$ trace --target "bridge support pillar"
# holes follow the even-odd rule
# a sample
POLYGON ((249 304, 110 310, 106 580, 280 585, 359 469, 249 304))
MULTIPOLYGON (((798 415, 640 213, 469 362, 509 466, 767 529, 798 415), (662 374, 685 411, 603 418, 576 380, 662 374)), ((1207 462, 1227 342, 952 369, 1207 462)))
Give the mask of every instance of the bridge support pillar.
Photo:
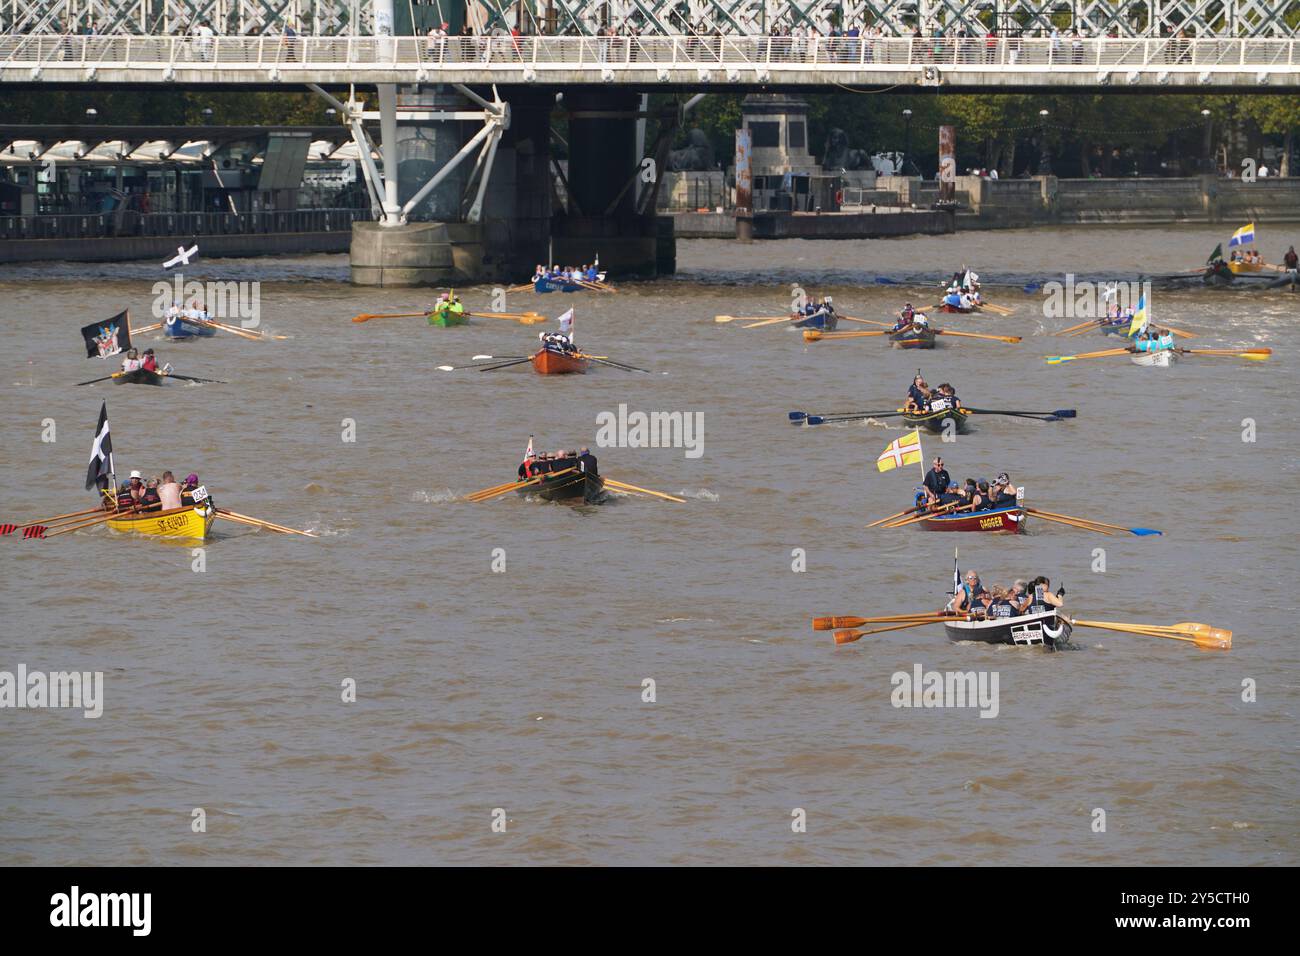
POLYGON ((570 112, 568 154, 569 158, 565 187, 567 205, 553 220, 553 259, 556 264, 573 265, 591 262, 599 255, 600 265, 615 277, 630 275, 651 276, 675 270, 675 248, 670 225, 658 224, 653 202, 656 182, 664 168, 671 139, 671 128, 650 150, 650 165, 638 153, 638 119, 643 119, 640 95, 616 90, 582 90, 565 93, 565 104, 570 112))

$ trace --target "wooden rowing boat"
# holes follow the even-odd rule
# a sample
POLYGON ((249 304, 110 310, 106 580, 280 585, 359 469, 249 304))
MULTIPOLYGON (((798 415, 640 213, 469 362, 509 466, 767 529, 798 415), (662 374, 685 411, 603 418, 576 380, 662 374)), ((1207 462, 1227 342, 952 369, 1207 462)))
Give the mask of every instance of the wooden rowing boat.
MULTIPOLYGON (((905 423, 912 427, 920 427, 933 434, 942 434, 947 427, 946 422, 951 421, 957 434, 967 434, 970 430, 969 420, 971 413, 963 409, 946 409, 944 410, 921 413, 910 413, 904 412, 903 417, 905 423)), ((903 413, 903 408, 898 410, 903 413)))
POLYGON ((180 341, 196 338, 213 337, 216 333, 217 329, 211 325, 194 323, 182 316, 174 316, 164 320, 163 332, 165 337, 169 339, 180 341))
POLYGON ((546 348, 541 348, 531 358, 532 368, 539 374, 547 375, 556 374, 583 373, 588 370, 590 363, 586 358, 546 348))
POLYGON ((517 493, 525 497, 535 495, 552 502, 581 500, 583 504, 597 504, 603 500, 604 480, 600 475, 581 472, 571 472, 566 474, 543 478, 538 484, 523 488, 517 489, 517 493))
POLYGON ((1143 352, 1134 352, 1131 356, 1131 360, 1134 364, 1147 367, 1169 367, 1177 362, 1178 354, 1175 350, 1167 348, 1162 350, 1143 352))
POLYGON ((128 372, 121 373, 112 379, 116 384, 137 384, 161 386, 165 383, 168 377, 156 371, 138 369, 128 372))
POLYGON ((469 324, 469 316, 464 314, 463 304, 458 303, 426 313, 427 322, 432 326, 445 327, 464 325, 469 324))
POLYGON ((144 535, 203 540, 208 537, 216 516, 215 509, 210 501, 198 506, 188 506, 176 509, 143 513, 129 513, 105 522, 111 530, 144 535))
POLYGON ((889 334, 887 337, 892 347, 898 349, 914 349, 929 350, 935 348, 936 334, 934 330, 929 328, 918 329, 914 326, 908 329, 898 332, 889 334))
POLYGON ((838 323, 838 317, 834 312, 828 313, 824 310, 820 310, 811 315, 805 315, 801 313, 792 313, 790 319, 793 328, 808 328, 828 332, 836 331, 838 323))
POLYGON ((936 515, 917 522, 921 529, 927 531, 950 531, 1024 534, 1027 519, 1023 508, 1018 505, 1010 505, 976 512, 964 512, 956 514, 936 515))
POLYGON ((978 619, 955 619, 944 622, 945 631, 950 641, 973 641, 994 644, 1010 644, 1022 646, 1042 646, 1052 649, 1069 643, 1071 625, 1055 609, 1043 612, 1020 615, 1008 618, 978 619))

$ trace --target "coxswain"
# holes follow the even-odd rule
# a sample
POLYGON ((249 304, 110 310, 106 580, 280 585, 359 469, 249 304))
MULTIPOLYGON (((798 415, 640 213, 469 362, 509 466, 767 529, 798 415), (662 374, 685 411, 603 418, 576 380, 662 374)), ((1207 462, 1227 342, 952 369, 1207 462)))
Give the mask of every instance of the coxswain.
POLYGON ((596 457, 591 454, 589 448, 585 446, 579 449, 577 460, 580 471, 594 477, 598 475, 597 461, 596 457))
POLYGON ((905 407, 905 411, 920 413, 926 409, 931 393, 922 375, 918 372, 912 384, 909 388, 905 407))
POLYGON ((940 497, 947 492, 950 482, 949 473, 944 469, 942 457, 935 457, 930 471, 926 473, 924 481, 927 503, 932 506, 939 501, 940 497))
POLYGON ((927 315, 923 312, 916 312, 913 317, 912 322, 913 326, 919 331, 929 330, 929 320, 927 315))
POLYGON ((1289 271, 1297 271, 1300 267, 1300 259, 1295 250, 1294 246, 1290 246, 1283 258, 1283 266, 1289 271))

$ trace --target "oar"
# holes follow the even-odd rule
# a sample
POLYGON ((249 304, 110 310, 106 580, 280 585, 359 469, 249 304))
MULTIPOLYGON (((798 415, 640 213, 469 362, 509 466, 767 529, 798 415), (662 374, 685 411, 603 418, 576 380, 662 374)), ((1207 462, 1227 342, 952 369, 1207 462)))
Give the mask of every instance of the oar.
POLYGON ((601 357, 588 355, 584 353, 578 353, 579 357, 605 365, 620 369, 652 374, 650 370, 608 360, 601 357))
POLYGON ((864 636, 886 632, 904 629, 936 623, 939 619, 934 620, 923 620, 867 630, 839 630, 834 633, 834 640, 837 645, 841 645, 854 642, 864 636))
POLYGON ((201 326, 205 326, 222 330, 250 339, 257 340, 261 339, 263 336, 257 333, 252 333, 240 328, 228 325, 211 320, 197 319, 187 319, 185 321, 201 326))
MULTIPOLYGON (((788 416, 791 423, 798 424, 804 419, 811 417, 811 414, 803 411, 789 411, 788 416)), ((838 410, 820 413, 824 416, 867 414, 872 414, 869 412, 864 412, 857 410, 838 410)))
POLYGON ((1026 512, 1033 514, 1040 519, 1072 527, 1078 529, 1112 536, 1116 532, 1081 520, 1070 520, 1032 511, 1026 508, 1026 512))
POLYGON ((536 485, 546 479, 574 472, 578 469, 571 467, 558 471, 551 472, 523 481, 518 481, 472 493, 465 497, 476 503, 498 497, 511 491, 536 485))
POLYGON ((183 375, 175 373, 168 373, 165 377, 189 381, 204 383, 228 384, 230 383, 221 380, 217 380, 183 375))
POLYGON ((120 517, 122 513, 116 512, 111 512, 89 520, 60 527, 59 529, 48 534, 33 535, 33 537, 49 538, 74 531, 100 524, 116 517, 120 517))
POLYGON ((477 366, 482 371, 490 371, 525 363, 531 361, 530 357, 526 357, 517 360, 509 361, 496 364, 477 366))
POLYGON ((809 416, 806 420, 806 425, 813 426, 829 423, 839 423, 873 418, 896 417, 907 413, 892 410, 887 412, 863 413, 831 417, 815 416, 809 416))
POLYGON ((992 340, 1004 342, 1012 344, 1018 343, 1023 340, 1018 336, 1005 336, 963 332, 948 330, 934 329, 935 335, 949 335, 963 337, 968 337, 992 340))
POLYGON ((1085 330, 1091 327, 1106 323, 1106 319, 1102 318, 1089 320, 1056 332, 1052 335, 1063 336, 1081 330, 1085 330))
POLYGON ((945 612, 916 612, 908 614, 867 617, 851 616, 837 616, 817 617, 812 620, 812 630, 820 631, 859 627, 867 624, 880 623, 895 623, 904 621, 952 619, 955 615, 945 612))
POLYGON ((241 520, 245 523, 252 523, 264 528, 281 533, 292 534, 310 537, 320 537, 316 532, 302 531, 259 519, 222 508, 216 508, 217 514, 227 517, 241 520))
POLYGON ((373 314, 365 313, 354 316, 351 321, 355 323, 363 323, 373 319, 380 318, 413 317, 425 317, 429 312, 415 312, 413 313, 399 313, 373 314))
POLYGON ((1176 348, 1175 351, 1183 354, 1222 357, 1239 357, 1254 361, 1266 361, 1272 354, 1272 349, 1260 347, 1237 350, 1227 349, 1194 349, 1176 348))
POLYGON ((95 507, 81 511, 55 516, 49 518, 32 520, 21 524, 0 524, 0 536, 11 534, 14 531, 37 525, 50 525, 68 519, 82 517, 87 515, 101 513, 103 509, 99 507, 95 507))
POLYGON ((1232 634, 1230 630, 1194 624, 1184 626, 1190 629, 1182 633, 1175 630, 1139 625, 1126 624, 1121 622, 1111 622, 1070 619, 1072 626, 1092 627, 1126 633, 1134 633, 1194 643, 1205 649, 1230 649, 1232 645, 1232 634), (1201 630, 1190 630, 1197 627, 1201 630))
POLYGON ((983 303, 977 306, 977 309, 991 312, 1004 317, 1014 314, 1014 309, 988 303, 983 303))
POLYGON ((845 321, 873 325, 892 330, 893 328, 893 323, 889 323, 844 315, 840 315, 837 317, 845 321))
POLYGON ((1104 357, 1128 354, 1134 350, 1130 348, 1115 348, 1070 356, 1053 356, 1045 358, 1048 364, 1061 364, 1070 361, 1089 358, 1104 357))
POLYGON ((778 323, 800 321, 796 318, 789 318, 782 316, 783 317, 771 318, 752 322, 741 327, 746 329, 772 325, 778 323))
POLYGON ((605 485, 614 487, 619 490, 647 495, 678 503, 685 503, 686 499, 617 481, 606 477, 604 480, 605 485))
MULTIPOLYGON (((868 528, 879 526, 898 519, 915 512, 919 510, 920 506, 913 506, 913 507, 887 517, 876 520, 865 526, 868 528)), ((855 626, 853 625, 843 625, 846 626, 855 626)))
POLYGON ((76 383, 74 387, 83 386, 117 378, 124 374, 123 372, 115 372, 110 375, 83 382, 76 383))
POLYGON ((1077 417, 1077 411, 1073 409, 1062 409, 1041 412, 1033 411, 998 410, 974 408, 964 408, 969 412, 986 415, 1027 416, 1035 417, 1045 416, 1047 420, 1057 420, 1077 417))
POLYGON ((496 356, 485 354, 480 354, 472 357, 472 362, 481 364, 472 364, 459 366, 441 365, 436 367, 437 370, 450 371, 471 368, 480 368, 485 367, 480 363, 487 361, 528 360, 531 356, 496 356))
POLYGON ((851 338, 881 336, 891 334, 886 330, 881 330, 834 332, 823 332, 811 329, 804 329, 803 334, 804 341, 834 340, 851 338))
POLYGON ((132 334, 142 334, 158 330, 162 328, 163 324, 162 322, 131 330, 132 334))
POLYGON ((464 312, 463 314, 467 316, 484 317, 490 317, 516 321, 526 325, 547 321, 545 316, 535 313, 529 313, 525 314, 464 312))
POLYGON ((1160 530, 1145 528, 1132 528, 1056 513, 1043 511, 1039 509, 1027 507, 1023 509, 1028 513, 1043 517, 1069 519, 1104 528, 1108 528, 1119 531, 1125 531, 1138 536, 1163 535, 1160 530))
MULTIPOLYGON (((739 321, 744 322, 758 321, 772 318, 769 316, 742 316, 720 315, 715 315, 715 322, 722 323, 739 321)), ((787 317, 783 316, 779 319, 784 319, 787 317)))
POLYGON ((886 523, 883 527, 891 529, 903 527, 920 521, 928 518, 953 512, 961 506, 959 502, 955 502, 937 509, 920 513, 892 523, 886 523))
POLYGON ((509 293, 514 293, 530 291, 535 291, 534 283, 530 282, 509 287, 506 291, 509 293))

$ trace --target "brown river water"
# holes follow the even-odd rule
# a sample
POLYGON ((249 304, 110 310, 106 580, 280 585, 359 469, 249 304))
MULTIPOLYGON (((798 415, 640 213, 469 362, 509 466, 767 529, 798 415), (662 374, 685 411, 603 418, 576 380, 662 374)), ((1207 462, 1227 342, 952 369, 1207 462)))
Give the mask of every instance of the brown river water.
MULTIPOLYGON (((1089 227, 864 242, 679 243, 679 275, 604 295, 511 295, 509 309, 576 310, 578 344, 654 375, 599 367, 585 376, 538 377, 525 365, 489 373, 435 370, 483 354, 525 355, 541 329, 489 318, 443 330, 416 318, 350 323, 357 312, 413 311, 429 294, 348 286, 346 256, 204 262, 186 278, 260 280, 262 324, 285 341, 144 339, 181 372, 231 384, 71 387, 108 370, 81 353, 77 327, 129 307, 142 326, 161 270, 152 264, 15 266, 1 271, 0 521, 21 521, 87 507, 83 478, 100 401, 107 399, 119 472, 196 471, 221 506, 321 534, 307 540, 218 521, 197 573, 190 546, 92 529, 43 541, 0 538, 0 669, 103 671, 103 717, 67 710, 0 710, 0 861, 11 864, 1297 864, 1297 540, 1283 503, 1298 481, 1296 323, 1300 297, 1286 292, 1155 291, 1155 317, 1201 335, 1189 346, 1271 346, 1271 362, 1192 357, 1171 369, 1136 368, 1125 357, 1047 365, 1044 356, 1106 348, 1109 339, 1048 337, 1074 320, 1043 318, 1043 298, 1021 286, 1064 274, 1121 278, 1193 268, 1231 229, 1089 227), (951 445, 923 436, 957 479, 1008 470, 1036 506, 1165 534, 1105 537, 1039 521, 1018 538, 865 529, 867 521, 907 508, 920 468, 877 474, 873 459, 904 430, 895 420, 793 429, 786 411, 894 408, 919 364, 930 382, 953 381, 968 406, 1020 409, 1078 408, 1078 419, 1052 424, 992 417, 951 445), (843 647, 808 626, 813 614, 897 614, 943 606, 956 547, 987 584, 1047 573, 1080 617, 1165 624, 1200 620, 1236 632, 1230 653, 1142 636, 1079 629, 1075 652, 950 643, 935 625, 880 634, 843 647), (898 353, 872 338, 806 345, 795 331, 714 323, 715 314, 780 315, 796 282, 850 314, 881 319, 909 298, 921 304, 964 261, 982 274, 988 300, 1015 308, 1014 317, 942 316, 941 327, 1024 336, 1020 345, 946 338, 933 353, 898 353), (590 443, 606 476, 686 497, 686 504, 627 497, 593 508, 507 498, 471 505, 461 495, 512 479, 530 433, 544 450, 590 443), (914 669, 997 673, 999 712, 891 707, 891 674, 914 669), (594 448, 598 413, 628 410, 703 413, 702 448, 594 448), (206 832, 192 832, 194 809, 206 811, 206 832)), ((1272 226, 1260 235, 1273 262, 1300 231, 1272 226)), ((460 289, 470 306, 488 307, 490 288, 460 289)))

